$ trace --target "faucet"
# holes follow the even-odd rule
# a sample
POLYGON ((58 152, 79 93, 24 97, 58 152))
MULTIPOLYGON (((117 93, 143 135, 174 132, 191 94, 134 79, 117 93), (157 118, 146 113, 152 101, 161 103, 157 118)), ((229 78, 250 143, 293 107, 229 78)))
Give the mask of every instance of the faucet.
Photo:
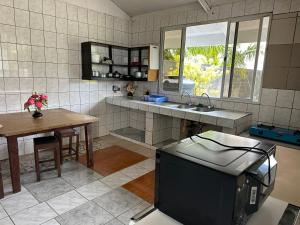
POLYGON ((207 107, 208 109, 212 109, 215 107, 211 104, 211 100, 208 94, 206 93, 202 93, 201 97, 202 97, 206 96, 207 98, 208 105, 207 107))
POLYGON ((185 92, 184 90, 181 96, 181 101, 184 95, 187 95, 189 98, 189 103, 185 103, 190 106, 192 105, 192 101, 191 96, 189 92, 185 90, 185 92))

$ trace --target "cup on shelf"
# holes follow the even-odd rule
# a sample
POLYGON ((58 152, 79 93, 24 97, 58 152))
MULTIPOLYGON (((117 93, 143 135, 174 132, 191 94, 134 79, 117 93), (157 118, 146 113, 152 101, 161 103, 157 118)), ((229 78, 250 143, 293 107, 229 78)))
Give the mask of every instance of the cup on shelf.
POLYGON ((92 54, 92 62, 95 63, 99 63, 100 61, 100 55, 96 54, 92 54))

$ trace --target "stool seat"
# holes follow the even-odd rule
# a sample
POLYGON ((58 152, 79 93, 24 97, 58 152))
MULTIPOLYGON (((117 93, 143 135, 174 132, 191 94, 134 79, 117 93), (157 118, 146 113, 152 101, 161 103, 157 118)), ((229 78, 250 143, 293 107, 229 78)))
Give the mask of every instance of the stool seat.
POLYGON ((54 134, 59 140, 60 152, 60 161, 62 165, 63 163, 63 159, 66 157, 70 157, 75 156, 77 162, 79 158, 79 140, 80 136, 79 132, 75 129, 69 128, 71 129, 67 129, 59 130, 55 131, 54 134), (64 138, 68 138, 69 139, 69 143, 68 147, 64 147, 63 144, 63 140, 64 138), (77 147, 73 148, 73 137, 77 138, 76 139, 76 146, 77 147), (67 152, 67 154, 64 154, 64 152, 67 152))
POLYGON ((33 143, 34 141, 34 148, 35 164, 37 179, 37 181, 40 181, 40 173, 45 171, 49 171, 49 169, 42 171, 40 169, 40 164, 42 163, 54 161, 55 165, 55 169, 57 170, 58 176, 59 177, 61 176, 60 161, 60 153, 59 140, 54 136, 48 136, 46 137, 42 137, 34 138, 33 143), (39 157, 39 152, 43 152, 41 151, 53 151, 53 159, 44 160, 40 160, 39 157))
POLYGON ((54 136, 45 136, 47 137, 42 137, 34 138, 34 144, 37 145, 41 145, 54 143, 58 143, 58 139, 54 136))
POLYGON ((55 131, 55 135, 56 134, 62 137, 66 137, 75 136, 79 134, 80 133, 76 130, 71 128, 67 129, 66 129, 55 131))

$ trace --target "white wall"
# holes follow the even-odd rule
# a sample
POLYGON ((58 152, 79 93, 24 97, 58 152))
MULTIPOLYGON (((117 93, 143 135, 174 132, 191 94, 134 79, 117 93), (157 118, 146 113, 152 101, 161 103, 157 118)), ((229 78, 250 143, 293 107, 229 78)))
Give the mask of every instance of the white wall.
MULTIPOLYGON (((116 118, 121 118, 121 108, 106 107, 105 96, 122 95, 121 91, 113 94, 112 85, 124 86, 125 82, 120 81, 112 82, 85 81, 81 79, 81 42, 93 41, 125 46, 129 46, 129 30, 130 22, 129 17, 111 2, 107 0, 68 1, 68 3, 60 0, 0 0, 0 113, 9 113, 23 110, 23 104, 33 91, 49 94, 49 108, 62 108, 99 117, 99 122, 93 125, 93 133, 95 137, 108 134, 108 130, 120 128, 122 121, 114 121, 112 115, 116 118)), ((18 139, 20 154, 33 153, 33 136, 18 139)), ((0 138, 0 159, 7 157, 7 148, 5 138, 0 138)), ((122 122, 127 122, 124 117, 122 122)))
POLYGON ((129 19, 129 16, 114 3, 112 1, 108 0, 65 0, 65 2, 85 8, 94 10, 100 12, 106 13, 111 15, 126 19, 129 19))
MULTIPOLYGON (((272 23, 271 28, 271 34, 276 34, 277 39, 283 40, 289 37, 291 41, 283 44, 295 45, 294 30, 291 35, 285 30, 292 26, 295 31, 295 24, 297 20, 297 28, 295 33, 300 33, 300 0, 242 0, 213 7, 210 13, 206 14, 199 4, 195 3, 190 4, 180 7, 155 12, 137 16, 132 18, 131 41, 131 46, 140 46, 147 45, 151 43, 160 44, 160 29, 164 27, 186 24, 197 23, 205 23, 211 21, 244 16, 254 15, 264 13, 273 13, 273 20, 282 21, 282 27, 272 23), (289 25, 289 20, 285 18, 292 18, 293 23, 289 25)), ((269 89, 271 88, 263 88, 262 95, 262 100, 260 104, 254 104, 242 101, 238 102, 229 100, 214 100, 215 107, 231 110, 249 112, 253 113, 253 122, 262 122, 266 124, 272 124, 281 127, 296 129, 300 129, 300 90, 295 89, 291 90, 286 90, 283 88, 269 89)), ((170 95, 169 99, 175 101, 180 101, 180 95, 174 92, 174 95, 170 95)), ((145 83, 138 83, 142 89, 150 85, 145 83)), ((194 97, 193 100, 196 104, 202 100, 198 97, 194 97)), ((143 90, 139 90, 139 94, 143 94, 143 90)), ((156 87, 154 84, 151 84, 152 89, 156 87)), ((156 88, 156 92, 160 91, 156 88)))

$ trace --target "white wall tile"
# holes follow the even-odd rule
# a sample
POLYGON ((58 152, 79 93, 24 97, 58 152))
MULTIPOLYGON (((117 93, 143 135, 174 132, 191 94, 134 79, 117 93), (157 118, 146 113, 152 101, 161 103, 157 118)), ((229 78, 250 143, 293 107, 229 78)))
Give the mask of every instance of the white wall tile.
POLYGON ((55 17, 47 15, 45 15, 43 16, 44 22, 44 30, 47 31, 56 32, 56 22, 55 17))
POLYGON ((45 93, 47 90, 47 82, 46 78, 34 78, 34 91, 38 92, 39 93, 45 93))
POLYGON ((68 33, 68 21, 66 19, 60 18, 56 18, 56 27, 57 33, 61 33, 66 34, 68 33))
POLYGON ((8 7, 1 5, 0 6, 0 23, 4 24, 13 25, 15 24, 14 13, 14 8, 8 7))
POLYGON ((284 13, 288 13, 290 9, 291 4, 291 0, 275 0, 274 9, 274 14, 284 13))
POLYGON ((25 10, 28 10, 28 0, 14 0, 14 7, 17 8, 25 10))
POLYGON ((4 77, 18 77, 19 75, 18 69, 18 65, 17 61, 3 61, 3 73, 4 77))
POLYGON ((32 61, 37 62, 45 62, 45 49, 44 47, 32 46, 31 50, 32 52, 32 61))
POLYGON ((20 98, 20 94, 6 94, 6 102, 8 103, 7 106, 7 110, 10 111, 20 111, 22 107, 21 108, 20 98))
POLYGON ((96 12, 92 10, 88 10, 88 23, 90 24, 97 25, 98 17, 97 12, 96 12))
POLYGON ((0 24, 1 40, 1 42, 3 42, 16 43, 16 30, 15 26, 0 24))
POLYGON ((30 28, 34 29, 43 30, 44 26, 43 28, 43 15, 39 13, 31 12, 30 13, 30 28))
POLYGON ((33 12, 35 12, 42 13, 42 0, 29 0, 29 10, 33 12))
POLYGON ((294 99, 295 91, 289 90, 278 90, 277 100, 276 102, 276 106, 281 107, 292 108, 294 99))
POLYGON ((294 127, 299 129, 300 127, 300 110, 296 109, 293 109, 292 112, 290 124, 294 127))
POLYGON ((58 83, 58 79, 54 78, 47 78, 47 92, 58 92, 59 88, 58 83))
POLYGON ((271 106, 266 106, 262 105, 260 106, 259 117, 259 121, 272 124, 273 122, 275 107, 271 106))
POLYGON ((87 9, 79 7, 78 10, 78 21, 81 22, 86 23, 88 22, 88 18, 87 9))
POLYGON ((25 27, 29 27, 29 11, 27 11, 19 9, 15 9, 15 20, 16 26, 25 27))
POLYGON ((12 0, 1 0, 1 5, 13 7, 14 3, 14 1, 12 0))
POLYGON ((63 18, 67 18, 67 4, 65 2, 61 1, 55 1, 56 7, 56 17, 63 18))
POLYGON ((278 92, 278 90, 274 89, 268 89, 264 88, 262 89, 261 98, 261 105, 275 106, 278 92))
POLYGON ((20 91, 23 92, 33 92, 33 78, 20 78, 20 91))
POLYGON ((18 61, 30 61, 32 60, 31 47, 30 45, 22 45, 18 44, 17 47, 18 57, 18 61))
POLYGON ((69 21, 70 20, 78 21, 78 8, 77 6, 68 4, 67 7, 67 12, 69 21))
POLYGON ((288 108, 281 108, 277 107, 276 106, 274 115, 274 119, 273 123, 277 125, 286 126, 288 127, 290 122, 291 114, 291 112, 292 110, 288 108))
POLYGON ((7 43, 3 43, 1 44, 2 48, 2 59, 5 60, 17 60, 17 51, 16 44, 7 43))
POLYGON ((260 13, 268 12, 272 12, 274 7, 274 1, 276 0, 261 0, 260 3, 260 13))
POLYGON ((293 105, 293 108, 298 109, 300 109, 300 91, 296 91, 295 94, 293 105))
POLYGON ((32 62, 20 62, 19 60, 18 64, 19 68, 19 77, 32 77, 33 75, 32 66, 32 62))
POLYGON ((55 1, 53 0, 43 0, 43 14, 55 16, 55 1))
POLYGON ((33 62, 33 76, 36 77, 45 77, 46 74, 45 69, 45 63, 33 62))
POLYGON ((20 90, 19 82, 19 78, 4 78, 4 83, 5 91, 8 92, 19 92, 20 90))
POLYGON ((245 11, 245 15, 250 15, 259 13, 260 1, 261 0, 246 0, 245 11))
POLYGON ((37 46, 43 46, 45 45, 44 40, 44 35, 43 31, 39 30, 31 29, 31 44, 37 46))
POLYGON ((30 29, 28 28, 16 27, 16 31, 17 41, 18 44, 22 44, 29 45, 31 44, 30 33, 30 29))

